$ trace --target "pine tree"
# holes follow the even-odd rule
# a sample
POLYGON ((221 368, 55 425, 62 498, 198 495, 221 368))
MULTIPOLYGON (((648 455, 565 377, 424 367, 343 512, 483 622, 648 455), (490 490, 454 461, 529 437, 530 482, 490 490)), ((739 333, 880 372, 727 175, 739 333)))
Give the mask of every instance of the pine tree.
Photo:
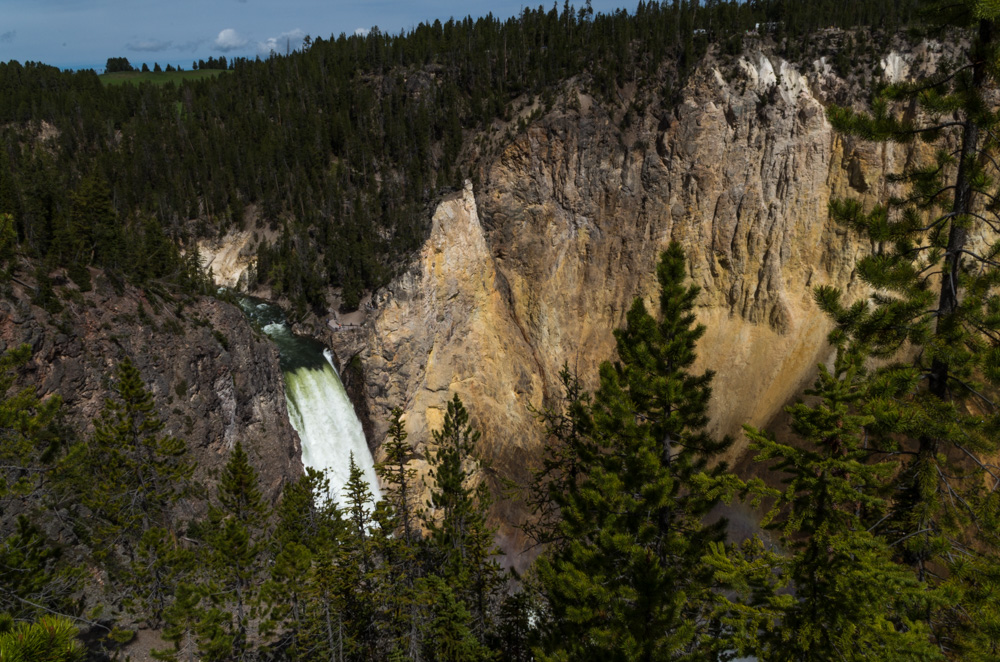
POLYGON ((874 461, 880 450, 867 444, 866 429, 875 419, 863 411, 871 397, 871 385, 863 367, 868 355, 862 348, 839 347, 832 372, 822 365, 814 388, 805 393, 816 400, 812 405, 800 402, 786 409, 792 418, 792 429, 802 441, 794 445, 777 440, 749 426, 746 430, 757 461, 773 461, 769 469, 784 477, 785 488, 778 493, 762 523, 779 534, 777 541, 783 552, 772 557, 776 573, 790 581, 790 591, 764 594, 775 620, 760 629, 759 640, 747 650, 761 659, 798 662, 829 660, 941 660, 923 616, 930 606, 945 599, 917 581, 909 569, 894 562, 891 546, 868 528, 885 517, 890 507, 884 488, 896 471, 895 463, 874 461))
POLYGON ((112 388, 113 397, 106 400, 90 439, 74 445, 60 464, 60 481, 68 499, 76 499, 92 513, 86 522, 97 555, 111 561, 122 555, 127 563, 134 560, 139 539, 153 527, 171 527, 171 508, 189 489, 194 465, 186 459, 186 443, 180 438, 162 434, 164 424, 156 412, 152 396, 143 384, 139 372, 127 356, 117 367, 112 388))
POLYGON ((469 423, 469 415, 457 393, 448 404, 441 430, 431 431, 436 448, 429 452, 431 484, 429 510, 424 512, 424 523, 430 534, 430 550, 432 567, 455 591, 455 597, 463 601, 471 617, 470 627, 479 642, 485 642, 493 626, 492 617, 505 578, 495 559, 494 530, 487 525, 486 516, 491 503, 488 487, 482 482, 473 487, 471 465, 474 461, 475 445, 481 435, 469 423))
POLYGON ((17 235, 13 215, 0 212, 0 284, 8 282, 14 269, 14 259, 17 247, 17 235))
POLYGON ((311 597, 320 559, 334 558, 346 531, 346 525, 336 504, 329 492, 329 480, 322 473, 307 467, 305 475, 284 488, 277 510, 278 521, 273 537, 274 562, 271 566, 268 580, 262 588, 261 597, 268 609, 261 627, 262 634, 274 641, 271 647, 285 651, 293 658, 315 648, 310 640, 311 622, 320 608, 311 597))
POLYGON ((198 633, 199 625, 205 617, 202 601, 204 596, 203 590, 191 583, 183 582, 176 587, 173 601, 164 611, 164 625, 160 638, 173 644, 173 649, 153 650, 152 655, 155 659, 167 662, 194 662, 199 657, 198 633))
POLYGON ((538 658, 548 660, 706 659, 716 645, 710 623, 716 597, 712 591, 712 569, 701 559, 723 535, 722 524, 704 526, 701 518, 719 501, 710 488, 719 487, 726 467, 708 468, 708 462, 730 442, 713 440, 704 431, 712 374, 690 375, 696 341, 705 332, 691 314, 699 288, 684 286, 685 264, 682 248, 674 242, 662 255, 656 271, 661 288, 659 322, 652 318, 639 298, 628 313, 626 329, 616 332, 620 362, 602 364, 600 387, 590 408, 596 452, 590 461, 562 472, 583 472, 580 485, 559 497, 559 521, 555 536, 562 541, 543 554, 538 563, 538 576, 545 607, 538 658))
MULTIPOLYGON (((998 120, 990 105, 990 87, 997 79, 1000 44, 1000 6, 985 0, 967 0, 940 6, 934 18, 944 28, 965 30, 970 44, 961 62, 924 80, 886 86, 874 101, 870 115, 836 107, 828 113, 836 129, 870 140, 910 144, 919 138, 942 145, 931 163, 912 162, 899 177, 906 191, 867 211, 857 202, 837 201, 830 206, 835 217, 872 242, 875 251, 858 263, 858 274, 874 291, 870 297, 846 306, 839 291, 822 287, 816 296, 850 342, 869 348, 872 355, 891 360, 872 377, 881 386, 865 407, 875 420, 867 427, 873 444, 904 460, 893 481, 892 513, 873 528, 914 571, 920 581, 939 586, 948 574, 978 564, 989 568, 1000 561, 982 534, 990 513, 983 509, 998 481, 987 463, 1000 449, 998 411, 990 392, 1000 384, 998 265, 994 234, 998 225, 995 151, 998 120), (918 112, 903 111, 899 104, 914 104, 918 112)), ((948 625, 961 622, 966 629, 977 627, 963 604, 926 613, 941 650, 960 657, 980 654, 974 651, 955 652, 948 625)))
POLYGON ((541 465, 534 475, 529 490, 529 503, 538 522, 527 524, 527 531, 537 543, 547 544, 552 548, 566 542, 560 531, 561 509, 569 506, 574 501, 587 473, 587 468, 596 460, 599 450, 593 438, 593 421, 591 413, 591 396, 584 389, 578 377, 564 364, 559 375, 565 391, 560 407, 536 412, 544 427, 546 440, 543 448, 541 465))
POLYGON ((351 642, 352 656, 364 660, 377 660, 376 652, 378 635, 376 618, 377 610, 375 602, 377 593, 374 581, 376 575, 373 555, 372 534, 373 521, 371 516, 374 505, 373 495, 362 470, 355 461, 352 452, 349 458, 349 479, 344 488, 345 513, 347 517, 347 531, 339 548, 338 560, 339 574, 343 583, 340 587, 346 628, 351 642))
POLYGON ((405 441, 407 436, 402 419, 402 410, 395 407, 391 414, 388 435, 382 446, 386 460, 376 465, 376 471, 381 481, 383 497, 374 515, 380 533, 374 542, 381 561, 377 585, 382 593, 378 601, 383 607, 382 621, 385 634, 390 640, 385 646, 386 656, 396 655, 416 659, 421 648, 420 633, 420 613, 416 591, 417 583, 421 575, 421 540, 415 519, 416 489, 416 470, 407 466, 414 452, 405 441))
POLYGON ((412 448, 405 443, 407 436, 402 418, 402 410, 397 407, 391 412, 390 423, 386 439, 381 446, 386 460, 376 465, 376 471, 383 485, 384 499, 392 505, 402 533, 406 540, 412 540, 416 534, 414 516, 416 470, 408 467, 408 463, 414 456, 412 448))
POLYGON ((210 506, 207 522, 203 526, 203 536, 208 549, 209 595, 213 608, 206 611, 204 621, 198 626, 204 631, 200 636, 206 656, 212 648, 224 649, 223 641, 230 641, 232 659, 241 660, 248 652, 250 626, 255 621, 266 549, 265 538, 269 509, 260 492, 257 474, 241 444, 237 441, 221 474, 216 497, 218 504, 210 506))
POLYGON ((162 434, 164 424, 156 412, 152 396, 143 384, 139 372, 127 357, 117 367, 112 388, 113 397, 106 400, 89 439, 75 444, 59 462, 54 475, 65 503, 85 506, 89 512, 80 513, 80 530, 84 532, 96 558, 102 561, 108 576, 107 588, 121 604, 132 610, 134 616, 158 623, 182 574, 184 552, 177 543, 173 506, 189 492, 194 465, 186 459, 187 446, 182 439, 162 434))
POLYGON ((476 636, 473 630, 472 623, 473 618, 463 600, 456 595, 456 590, 448 579, 432 574, 418 580, 417 593, 419 606, 426 617, 421 629, 420 638, 423 643, 422 658, 431 662, 485 662, 494 658, 492 654, 476 636))
POLYGON ((96 174, 83 179, 73 195, 69 218, 64 230, 69 234, 63 239, 66 249, 60 257, 64 259, 68 265, 78 264, 85 265, 94 264, 117 270, 122 270, 124 263, 123 239, 121 227, 117 223, 116 212, 112 203, 108 183, 96 174))
POLYGON ((130 565, 130 572, 124 574, 119 581, 127 590, 123 603, 134 615, 145 615, 147 627, 157 628, 162 625, 165 611, 171 604, 180 584, 189 579, 194 570, 194 554, 182 544, 176 531, 157 526, 146 531, 139 540, 135 559, 130 565))
POLYGON ((941 591, 949 603, 939 612, 940 630, 947 632, 947 645, 953 651, 952 658, 968 662, 985 662, 1000 658, 1000 565, 997 561, 1000 556, 1000 494, 994 491, 974 502, 980 527, 977 537, 978 554, 959 556, 949 567, 950 574, 941 591))
POLYGON ((356 464, 352 450, 349 457, 349 478, 343 490, 346 509, 349 525, 349 533, 362 575, 371 572, 373 560, 371 556, 370 529, 372 525, 371 513, 374 507, 374 496, 365 478, 363 470, 356 464))
POLYGON ((18 387, 17 370, 27 364, 31 354, 29 345, 21 345, 0 353, 0 537, 0 611, 20 620, 38 613, 56 613, 72 615, 79 611, 79 602, 75 596, 80 587, 81 573, 63 558, 63 549, 42 532, 46 514, 29 507, 51 497, 46 486, 53 459, 63 444, 58 423, 61 405, 58 395, 41 400, 32 387, 18 387))
POLYGON ((306 595, 310 605, 304 630, 300 638, 301 649, 320 659, 345 659, 345 651, 350 652, 354 646, 349 631, 345 632, 345 614, 344 585, 342 567, 337 564, 337 556, 333 553, 316 556, 308 584, 305 585, 306 595))
POLYGON ((66 616, 78 615, 82 607, 78 592, 81 587, 83 571, 67 562, 63 557, 63 547, 50 540, 37 525, 24 515, 19 515, 13 527, 0 540, 0 611, 20 620, 40 614, 60 614, 66 616))
POLYGON ((6 513, 6 500, 34 493, 40 486, 46 465, 61 445, 56 425, 62 399, 56 396, 41 400, 33 387, 17 387, 17 370, 27 364, 31 356, 30 345, 21 345, 7 350, 0 354, 0 518, 6 513))

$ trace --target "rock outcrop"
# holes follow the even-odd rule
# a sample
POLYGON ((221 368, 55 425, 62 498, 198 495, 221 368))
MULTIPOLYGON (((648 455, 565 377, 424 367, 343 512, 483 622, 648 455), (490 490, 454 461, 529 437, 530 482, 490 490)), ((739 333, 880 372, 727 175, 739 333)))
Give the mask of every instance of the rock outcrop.
POLYGON ((198 248, 201 265, 205 271, 210 273, 212 280, 219 286, 238 290, 246 288, 248 272, 256 266, 256 244, 254 233, 246 230, 235 230, 220 238, 208 239, 198 241, 198 248))
MULTIPOLYGON (((538 362, 531 359, 534 351, 513 312, 511 293, 488 248, 471 185, 467 184, 464 190, 443 200, 433 216, 431 236, 409 271, 381 293, 378 313, 362 331, 364 349, 361 354, 377 439, 384 437, 388 411, 399 405, 407 411, 407 428, 422 458, 432 429, 440 429, 447 402, 455 392, 474 407, 479 428, 494 438, 499 429, 509 430, 502 444, 486 442, 480 445, 481 457, 497 475, 526 479, 526 456, 537 452, 538 433, 518 437, 516 431, 533 429, 529 407, 541 408, 546 387, 538 362)), ((340 357, 350 358, 345 343, 358 332, 344 331, 334 335, 340 357)), ((516 512, 496 512, 501 521, 512 521, 516 512)), ((424 473, 427 464, 419 461, 418 469, 424 473)))
POLYGON ((236 307, 215 299, 199 298, 172 301, 152 297, 129 286, 117 291, 104 276, 94 271, 94 291, 81 293, 69 280, 56 287, 62 310, 53 314, 31 303, 31 282, 14 285, 13 297, 0 301, 0 351, 27 342, 34 352, 26 374, 41 394, 60 394, 64 400, 64 409, 73 428, 87 435, 109 392, 107 380, 122 357, 129 356, 141 373, 169 433, 184 438, 198 466, 196 477, 207 478, 217 474, 237 440, 241 441, 259 470, 265 492, 273 499, 284 483, 302 474, 300 442, 288 419, 276 348, 265 337, 254 330, 236 307))
MULTIPOLYGON (((442 201, 434 216, 432 233, 410 270, 374 297, 378 307, 361 331, 333 335, 341 359, 361 358, 377 440, 384 436, 389 409, 404 407, 411 441, 422 451, 453 392, 461 395, 483 435, 479 451, 490 467, 486 475, 523 481, 542 447, 542 432, 530 409, 554 404, 561 391, 557 373, 565 363, 594 387, 599 363, 614 357, 613 329, 621 325, 634 296, 643 296, 655 310, 655 260, 670 239, 682 242, 690 260, 690 279, 702 287, 698 317, 709 329, 699 344, 699 368, 716 370, 711 424, 717 433, 738 433, 742 424, 764 425, 814 376, 816 364, 829 358, 825 338, 830 326, 813 302, 813 288, 830 283, 857 294, 853 265, 863 248, 828 217, 828 202, 835 197, 852 196, 869 203, 885 192, 884 173, 895 170, 906 154, 899 148, 858 144, 833 134, 823 104, 837 93, 838 80, 822 60, 806 72, 759 52, 722 68, 706 67, 691 77, 681 104, 651 103, 631 126, 621 121, 624 108, 612 112, 574 87, 555 108, 479 159, 478 184, 442 201)), ((509 503, 496 513, 499 523, 512 524, 525 514, 509 503)), ((516 529, 505 525, 500 534, 508 549, 516 548, 516 529)), ((895 58, 887 66, 897 73, 905 67, 895 58)))

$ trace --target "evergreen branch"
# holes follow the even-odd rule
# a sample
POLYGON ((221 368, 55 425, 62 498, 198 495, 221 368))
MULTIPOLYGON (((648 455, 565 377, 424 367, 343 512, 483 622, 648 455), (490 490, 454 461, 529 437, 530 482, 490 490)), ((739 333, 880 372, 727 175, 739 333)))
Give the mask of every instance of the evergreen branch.
POLYGON ((901 135, 918 135, 924 133, 939 131, 947 128, 956 127, 965 127, 967 123, 966 121, 953 121, 935 125, 902 131, 895 132, 901 135))
MULTIPOLYGON (((975 212, 970 211, 962 212, 956 212, 952 211, 938 217, 929 225, 913 229, 913 232, 926 232, 936 228, 944 221, 961 216, 969 216, 985 223, 996 232, 1000 233, 1000 228, 987 218, 975 212)), ((928 247, 924 246, 899 254, 903 255, 920 250, 925 250, 928 248, 935 248, 932 246, 928 247)), ((1000 214, 994 214, 999 219, 1000 221, 1000 214)), ((976 190, 983 194, 985 192, 976 190)))
POLYGON ((1000 197, 992 194, 985 190, 976 188, 975 191, 979 194, 989 199, 991 203, 1000 205, 1000 197))
MULTIPOLYGON (((989 160, 996 169, 1000 171, 1000 165, 993 157, 989 152, 983 151, 980 155, 980 157, 989 160)), ((997 136, 993 132, 992 130, 988 130, 988 134, 995 140, 998 140, 997 136)))
MULTIPOLYGON (((980 263, 995 267, 1000 267, 1000 263, 989 259, 979 255, 967 249, 961 249, 956 253, 968 255, 980 263)), ((954 285, 952 282, 952 288, 954 285)))
POLYGON ((994 342, 1000 344, 1000 335, 997 335, 993 330, 985 328, 977 324, 970 324, 974 329, 994 342))
POLYGON ((959 553, 970 557, 974 556, 973 551, 969 549, 967 545, 956 539, 949 536, 947 539, 951 545, 951 549, 959 553))
POLYGON ((932 194, 926 195, 922 195, 918 194, 907 198, 895 199, 895 206, 905 206, 909 204, 916 204, 922 201, 924 205, 930 205, 937 197, 946 192, 957 188, 953 185, 949 185, 940 188, 932 194))
POLYGON ((113 631, 106 625, 80 617, 58 611, 34 602, 15 593, 5 590, 4 592, 9 596, 25 605, 41 610, 53 615, 65 618, 88 625, 89 627, 102 629, 109 633, 113 631))
POLYGON ((949 478, 962 480, 963 477, 946 476, 939 466, 935 464, 935 469, 942 480, 943 485, 947 488, 948 494, 954 506, 954 500, 957 499, 969 512, 973 520, 976 524, 976 529, 980 528, 979 524, 979 520, 973 507, 954 489, 949 481, 949 478))
POLYGON ((886 520, 890 518, 894 513, 890 512, 884 516, 874 524, 866 530, 868 533, 872 533, 876 528, 886 520))
POLYGON ((29 473, 40 473, 48 470, 47 469, 36 467, 31 467, 20 464, 14 465, 0 465, 0 471, 10 470, 29 473))
POLYGON ((974 454, 962 445, 955 442, 955 447, 962 451, 986 473, 996 480, 992 491, 995 491, 1000 484, 1000 477, 991 470, 994 467, 985 464, 974 454))
POLYGON ((996 409, 996 404, 985 395, 980 392, 963 380, 950 374, 951 379, 976 396, 991 407, 991 408, 996 409))
MULTIPOLYGON (((963 215, 971 217, 981 221, 990 227, 995 232, 1000 233, 1000 228, 992 221, 978 213, 969 211, 961 215, 963 215)), ((950 217, 956 216, 960 215, 954 212, 948 215, 950 217)), ((1000 215, 994 214, 996 216, 997 216, 1000 221, 1000 215)))
MULTIPOLYGON (((943 223, 943 222, 956 215, 954 212, 952 212, 939 217, 938 217, 928 225, 917 228, 913 228, 912 232, 927 232, 935 229, 943 223)), ((904 255, 917 250, 925 250, 928 248, 933 248, 933 246, 929 247, 925 246, 918 249, 913 249, 899 255, 904 255)))
POLYGON ((926 533, 932 532, 934 528, 926 528, 905 535, 897 540, 889 544, 890 547, 893 547, 906 540, 913 537, 926 533))
MULTIPOLYGON (((930 263, 923 268, 915 272, 915 275, 923 278, 937 275, 941 275, 944 271, 935 271, 925 274, 925 272, 929 270, 938 266, 937 262, 930 263)), ((940 310, 932 310, 926 312, 937 314, 940 310)))
POLYGON ((970 63, 955 70, 948 75, 937 80, 931 79, 926 82, 926 84, 909 86, 903 85, 894 86, 898 92, 903 92, 906 96, 915 95, 941 86, 956 78, 959 74, 966 70, 973 68, 978 63, 970 63))

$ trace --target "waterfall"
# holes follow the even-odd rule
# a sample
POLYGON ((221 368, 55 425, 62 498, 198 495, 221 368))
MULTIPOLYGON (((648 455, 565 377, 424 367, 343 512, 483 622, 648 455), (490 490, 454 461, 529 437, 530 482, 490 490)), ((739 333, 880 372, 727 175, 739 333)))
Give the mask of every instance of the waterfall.
POLYGON ((246 298, 240 300, 241 307, 278 346, 285 385, 285 395, 290 422, 299 435, 302 447, 302 461, 305 466, 326 472, 329 478, 331 493, 343 504, 343 490, 349 478, 349 459, 352 452, 356 463, 362 470, 375 498, 380 496, 373 460, 360 423, 332 362, 332 353, 317 340, 294 335, 287 325, 280 309, 275 305, 246 298))
POLYGON ((284 373, 286 387, 285 391, 290 420, 301 439, 303 464, 310 467, 327 470, 333 492, 340 495, 349 478, 349 453, 354 452, 355 461, 365 472, 365 477, 377 497, 378 492, 373 463, 361 425, 344 388, 331 363, 325 360, 318 368, 302 367, 284 373))

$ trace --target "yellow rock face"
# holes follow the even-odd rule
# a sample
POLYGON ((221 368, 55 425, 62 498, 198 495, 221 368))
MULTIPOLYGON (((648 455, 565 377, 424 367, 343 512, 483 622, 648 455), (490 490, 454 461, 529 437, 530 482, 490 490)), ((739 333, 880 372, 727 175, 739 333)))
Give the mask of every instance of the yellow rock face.
MULTIPOLYGON (((526 477, 524 454, 534 452, 540 439, 528 405, 539 408, 543 405, 543 383, 538 369, 522 360, 534 354, 510 309, 506 286, 489 252, 471 186, 441 203, 434 216, 431 236, 408 273, 383 292, 362 353, 371 408, 381 436, 385 429, 385 417, 393 406, 404 406, 409 437, 423 456, 431 430, 441 428, 446 403, 456 392, 470 407, 477 427, 483 431, 482 456, 500 475, 526 477), (502 431, 505 440, 503 444, 494 443, 502 431)), ((421 460, 419 468, 422 474, 427 468, 421 460)))
MULTIPOLYGON (((692 77, 680 106, 650 106, 626 135, 599 103, 567 104, 513 137, 480 171, 477 191, 471 185, 438 205, 429 239, 408 272, 375 297, 379 306, 368 322, 360 352, 378 444, 384 435, 389 409, 403 406, 412 443, 423 452, 449 398, 458 392, 483 435, 478 451, 490 467, 485 476, 525 481, 543 446, 542 431, 530 409, 556 405, 561 391, 557 373, 565 363, 593 388, 599 363, 614 357, 613 329, 621 325, 634 297, 643 296, 652 310, 657 309, 654 269, 658 253, 673 239, 682 242, 689 258, 691 280, 702 288, 698 318, 708 329, 699 346, 699 368, 716 370, 711 424, 718 433, 738 433, 743 423, 763 425, 813 377, 816 364, 829 358, 825 338, 830 326, 814 305, 811 292, 820 284, 836 284, 857 295, 853 266, 863 248, 828 217, 829 199, 848 195, 870 202, 885 193, 884 172, 895 171, 905 154, 890 147, 855 144, 833 135, 821 101, 833 83, 825 66, 801 73, 779 60, 761 55, 736 63, 728 83, 716 69, 692 77)), ((522 505, 506 501, 494 514, 510 551, 520 542, 513 525, 526 515, 522 505)))

